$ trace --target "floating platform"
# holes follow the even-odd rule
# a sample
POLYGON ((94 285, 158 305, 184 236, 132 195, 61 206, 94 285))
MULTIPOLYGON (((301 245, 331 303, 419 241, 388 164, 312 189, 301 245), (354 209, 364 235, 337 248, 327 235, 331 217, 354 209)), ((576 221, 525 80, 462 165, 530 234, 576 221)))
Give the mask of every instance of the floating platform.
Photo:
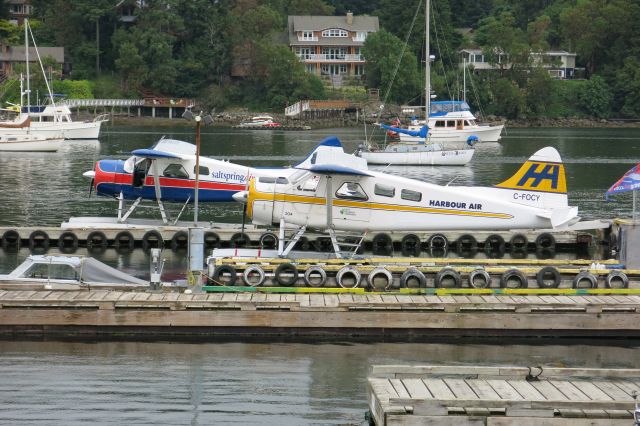
POLYGON ((304 131, 311 130, 311 127, 306 125, 298 126, 292 126, 288 125, 282 126, 262 126, 258 125, 254 126, 243 125, 232 126, 233 129, 256 130, 268 130, 275 131, 273 130, 294 131, 304 131))
POLYGON ((155 293, 151 292, 83 289, 78 291, 48 290, 0 290, 0 338, 42 337, 79 338, 134 338, 155 339, 174 338, 199 339, 285 338, 289 339, 385 341, 396 340, 428 341, 436 338, 473 337, 477 338, 574 337, 623 338, 640 337, 640 295, 628 294, 631 290, 597 290, 597 294, 570 295, 552 294, 456 294, 451 290, 439 290, 440 295, 397 294, 370 294, 359 289, 329 293, 288 293, 238 292, 191 294, 173 292, 155 293))
POLYGON ((584 369, 539 367, 534 368, 479 366, 414 366, 390 365, 386 366, 373 366, 368 381, 368 397, 370 420, 377 426, 412 425, 513 425, 526 426, 551 425, 555 426, 620 425, 634 425, 635 395, 640 392, 640 370, 630 369, 584 369))

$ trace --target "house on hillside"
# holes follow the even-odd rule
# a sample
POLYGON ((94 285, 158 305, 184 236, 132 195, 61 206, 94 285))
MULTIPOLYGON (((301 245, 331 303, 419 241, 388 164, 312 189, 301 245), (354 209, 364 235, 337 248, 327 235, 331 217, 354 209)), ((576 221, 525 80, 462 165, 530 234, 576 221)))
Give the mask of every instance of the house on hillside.
MULTIPOLYGON (((531 53, 531 60, 534 65, 542 65, 549 73, 552 77, 560 79, 573 79, 575 76, 576 65, 575 64, 576 54, 561 50, 551 50, 540 53, 534 52, 531 53)), ((462 68, 466 62, 467 65, 473 65, 474 70, 496 70, 502 67, 507 68, 510 66, 507 55, 498 53, 495 63, 489 62, 481 49, 475 48, 469 48, 460 50, 460 54, 463 59, 460 64, 462 68)))
POLYGON ((318 75, 337 76, 345 75, 358 77, 364 74, 365 57, 360 53, 368 34, 379 31, 379 22, 377 17, 369 16, 355 16, 350 12, 343 16, 288 16, 288 44, 291 49, 300 59, 305 64, 307 72, 318 75))
POLYGON ((30 0, 6 0, 4 6, 8 8, 9 16, 9 21, 17 25, 23 25, 24 19, 29 17, 32 11, 33 6, 31 4, 30 0))
MULTIPOLYGON (((24 46, 14 46, 0 45, 0 72, 5 75, 9 75, 13 73, 15 64, 24 64, 26 59, 26 50, 24 46)), ((51 71, 66 72, 63 47, 39 47, 38 51, 42 59, 50 57, 55 61, 54 69, 51 71)), ((39 67, 38 62, 38 57, 34 47, 29 47, 29 58, 30 66, 35 67, 39 67)))

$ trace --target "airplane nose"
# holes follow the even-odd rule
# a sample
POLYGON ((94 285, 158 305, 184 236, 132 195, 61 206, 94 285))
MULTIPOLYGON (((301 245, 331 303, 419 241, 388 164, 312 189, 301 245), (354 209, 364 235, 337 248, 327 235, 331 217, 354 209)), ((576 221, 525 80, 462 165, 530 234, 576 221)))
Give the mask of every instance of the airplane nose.
POLYGON ((239 191, 241 192, 237 192, 232 195, 232 198, 237 202, 245 204, 247 201, 248 192, 246 191, 239 191))
POLYGON ((94 179, 95 177, 95 171, 93 170, 89 171, 87 171, 83 173, 83 175, 85 178, 94 179))

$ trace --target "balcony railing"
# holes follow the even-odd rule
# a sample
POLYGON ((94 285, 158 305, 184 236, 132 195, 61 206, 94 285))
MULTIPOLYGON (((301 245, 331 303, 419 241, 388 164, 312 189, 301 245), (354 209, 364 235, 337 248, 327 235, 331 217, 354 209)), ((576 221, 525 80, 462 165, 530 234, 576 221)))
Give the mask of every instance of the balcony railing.
POLYGON ((318 41, 318 37, 317 36, 309 37, 298 36, 298 41, 311 41, 316 42, 318 41))
POLYGON ((359 54, 296 54, 300 59, 306 62, 364 62, 366 58, 359 54))

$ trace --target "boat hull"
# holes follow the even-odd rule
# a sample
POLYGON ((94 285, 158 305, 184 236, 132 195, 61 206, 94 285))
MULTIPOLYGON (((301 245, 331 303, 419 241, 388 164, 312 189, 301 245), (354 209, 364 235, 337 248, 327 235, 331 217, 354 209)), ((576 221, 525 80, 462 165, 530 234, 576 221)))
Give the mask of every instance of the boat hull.
POLYGON ((359 155, 366 160, 368 164, 397 165, 435 165, 458 166, 463 166, 469 163, 473 156, 475 150, 469 149, 458 150, 414 151, 415 152, 362 151, 359 155))
MULTIPOLYGON (((500 140, 503 127, 503 125, 499 125, 497 126, 484 126, 470 127, 460 130, 450 129, 452 130, 433 128, 430 129, 430 135, 429 140, 434 143, 445 142, 458 142, 465 143, 470 136, 476 136, 480 142, 496 142, 500 140)), ((411 136, 404 134, 400 134, 400 138, 402 142, 411 142, 413 143, 424 142, 423 138, 411 136)))
POLYGON ((50 138, 53 138, 61 136, 65 139, 98 139, 102 122, 100 121, 90 122, 62 122, 58 123, 46 122, 32 122, 29 127, 19 128, 0 128, 0 135, 9 134, 26 135, 31 134, 35 134, 50 138))
POLYGON ((43 140, 17 141, 0 141, 0 151, 5 152, 54 152, 58 151, 63 141, 62 139, 45 139, 43 140))

